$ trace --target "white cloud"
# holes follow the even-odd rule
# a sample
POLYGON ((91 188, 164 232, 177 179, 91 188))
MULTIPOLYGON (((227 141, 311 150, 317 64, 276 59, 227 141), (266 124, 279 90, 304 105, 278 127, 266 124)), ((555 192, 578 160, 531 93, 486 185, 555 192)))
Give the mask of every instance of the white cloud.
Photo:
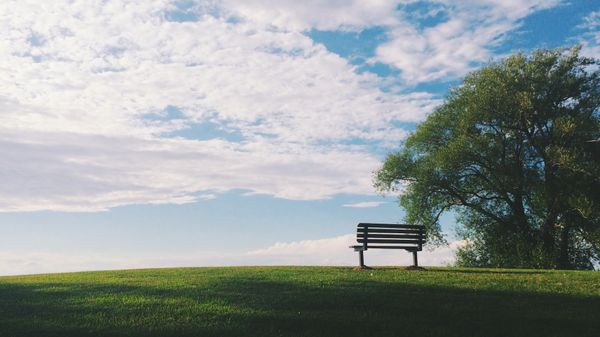
POLYGON ((578 27, 585 32, 579 38, 579 42, 582 46, 582 55, 593 58, 598 58, 600 54, 600 11, 595 11, 590 13, 582 19, 582 23, 578 27))
POLYGON ((269 29, 253 16, 234 23, 229 18, 199 13, 198 22, 171 22, 166 19, 174 4, 167 1, 110 1, 109 2, 64 1, 41 2, 35 1, 7 1, 0 3, 0 28, 4 33, 0 39, 0 144, 4 188, 0 192, 0 211, 60 210, 65 211, 95 211, 132 203, 178 203, 189 202, 232 189, 243 189, 290 199, 319 199, 342 193, 373 194, 370 177, 379 160, 360 141, 372 142, 381 147, 396 146, 408 133, 392 126, 393 121, 419 121, 441 101, 433 95, 425 93, 398 94, 379 90, 380 79, 371 74, 356 74, 354 66, 297 31, 269 29), (237 142, 214 138, 210 133, 197 135, 205 141, 168 138, 168 134, 208 121, 240 134, 244 141, 237 142), (171 118, 163 111, 170 106, 179 108, 181 114, 171 118))
POLYGON ((342 207, 355 208, 374 208, 386 203, 388 202, 378 201, 372 201, 368 202, 362 202, 346 204, 342 205, 342 207))
POLYGON ((591 12, 586 16, 582 19, 582 23, 579 27, 584 28, 593 31, 598 31, 600 28, 600 11, 594 11, 592 12, 591 12))
POLYGON ((384 80, 368 72, 358 74, 357 68, 302 33, 311 29, 356 30, 376 25, 389 29, 390 41, 378 47, 376 60, 397 66, 409 83, 458 76, 492 55, 490 49, 528 13, 557 4, 551 0, 464 2, 435 1, 439 11, 448 12, 449 20, 429 28, 420 28, 395 7, 411 1, 246 1, 230 0, 197 2, 185 10, 195 15, 196 21, 172 22, 179 2, 165 0, 143 1, 7 1, 0 3, 0 142, 3 188, 0 192, 0 211, 60 210, 65 211, 95 211, 133 203, 182 203, 209 198, 227 190, 238 189, 290 199, 320 199, 340 193, 373 194, 370 177, 379 162, 372 148, 393 149, 407 136, 407 131, 393 124, 422 121, 442 99, 429 93, 381 90, 384 80), (207 122, 240 136, 241 141, 230 140, 193 127, 207 122), (172 137, 185 128, 197 133, 199 141, 172 137), (175 107, 180 113, 170 116, 165 109, 175 107))
MULTIPOLYGON (((347 247, 356 243, 354 235, 350 234, 331 238, 290 242, 278 242, 269 247, 244 253, 205 251, 185 254, 130 256, 119 255, 115 256, 101 253, 89 254, 62 252, 30 252, 0 251, 0 276, 64 272, 145 268, 213 266, 276 265, 296 265, 353 266, 357 264, 357 253, 347 247)), ((412 264, 412 254, 401 250, 368 250, 365 254, 366 264, 370 266, 404 266, 412 264)), ((423 266, 446 266, 454 264, 454 251, 465 244, 463 241, 456 241, 447 246, 429 251, 425 250, 419 253, 419 264, 423 266)))
POLYGON ((302 1, 292 0, 224 0, 225 6, 234 13, 249 18, 263 24, 277 27, 288 30, 307 30, 311 29, 330 30, 345 30, 360 31, 365 27, 379 25, 393 25, 397 23, 398 19, 395 8, 403 1, 399 0, 306 0, 302 1))
POLYGON ((408 85, 441 79, 456 79, 496 56, 493 49, 502 43, 507 34, 520 26, 522 19, 534 12, 554 7, 560 4, 562 0, 473 0, 461 1, 435 0, 422 2, 410 0, 361 0, 341 1, 335 0, 305 1, 283 0, 274 1, 264 0, 224 0, 222 3, 228 14, 240 16, 266 26, 271 26, 288 31, 305 31, 310 29, 359 31, 372 26, 384 27, 388 32, 389 41, 379 46, 374 57, 369 61, 390 64, 402 71, 401 76, 408 85), (432 25, 422 25, 428 20, 436 23, 432 25))
POLYGON ((561 0, 475 0, 459 1, 437 0, 421 2, 408 0, 400 1, 377 0, 363 1, 340 1, 334 0, 301 2, 290 0, 275 1, 261 0, 224 0, 223 5, 230 12, 264 25, 271 25, 287 31, 300 31, 313 29, 328 30, 348 30, 357 31, 374 26, 385 27, 388 31, 389 41, 378 47, 376 55, 370 62, 381 62, 392 65, 401 70, 403 79, 409 84, 440 79, 454 79, 462 76, 483 62, 487 62, 495 56, 493 49, 503 41, 507 33, 519 27, 522 19, 534 12, 557 6, 561 0), (433 25, 423 27, 423 22, 431 19, 438 16, 433 25), (420 10, 416 11, 407 7, 417 3, 420 10))
POLYGON ((493 49, 505 39, 507 33, 519 27, 523 18, 533 12, 555 6, 560 2, 555 0, 503 1, 498 0, 478 1, 464 1, 458 2, 442 0, 429 2, 438 5, 438 10, 424 16, 446 13, 446 20, 431 26, 420 27, 418 23, 411 23, 410 17, 415 13, 405 13, 404 22, 391 27, 390 40, 378 47, 372 62, 377 61, 393 65, 402 71, 402 76, 407 83, 416 83, 441 79, 455 79, 461 77, 482 63, 491 60, 495 55, 493 49))
MULTIPOLYGON (((248 255, 261 264, 274 265, 282 264, 305 265, 357 265, 357 253, 348 247, 356 244, 356 236, 351 234, 336 237, 323 239, 288 242, 279 242, 269 247, 249 252, 248 255)), ((453 264, 455 260, 454 254, 457 248, 465 245, 465 241, 454 241, 447 246, 436 248, 430 251, 424 250, 418 254, 419 264, 425 266, 445 266, 453 264)), ((365 252, 365 261, 367 265, 412 265, 412 254, 399 250, 384 250, 372 249, 365 252)))
POLYGON ((73 211, 96 211, 120 205, 143 203, 182 203, 214 197, 214 193, 235 189, 245 189, 257 193, 268 194, 283 198, 304 200, 329 197, 332 192, 355 194, 371 194, 369 173, 379 162, 360 151, 327 149, 285 144, 230 143, 222 140, 195 141, 180 139, 142 139, 131 137, 111 137, 67 133, 39 132, 28 134, 19 131, 0 134, 0 148, 4 149, 0 161, 3 183, 0 199, 0 209, 6 211, 30 211, 47 209, 73 211))
POLYGON ((130 269, 149 268, 169 268, 176 267, 209 266, 228 265, 243 265, 235 262, 236 258, 231 256, 227 259, 223 259, 224 255, 216 252, 209 251, 196 253, 192 255, 151 256, 147 257, 131 256, 111 256, 104 254, 87 254, 89 255, 49 252, 23 252, 0 251, 0 276, 72 272, 84 271, 130 269))
POLYGON ((352 250, 348 248, 356 238, 350 234, 332 238, 286 242, 278 242, 268 247, 248 252, 247 254, 260 262, 260 264, 273 264, 318 265, 351 265, 352 250))

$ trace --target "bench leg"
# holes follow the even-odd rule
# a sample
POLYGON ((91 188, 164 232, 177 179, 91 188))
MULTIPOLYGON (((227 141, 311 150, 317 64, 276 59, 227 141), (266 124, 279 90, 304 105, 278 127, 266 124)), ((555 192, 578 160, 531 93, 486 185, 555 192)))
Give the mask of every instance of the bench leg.
POLYGON ((365 267, 364 262, 364 256, 363 251, 359 251, 359 264, 360 268, 364 268, 365 267))
POLYGON ((417 251, 413 251, 412 254, 413 252, 413 265, 414 267, 418 267, 417 251))

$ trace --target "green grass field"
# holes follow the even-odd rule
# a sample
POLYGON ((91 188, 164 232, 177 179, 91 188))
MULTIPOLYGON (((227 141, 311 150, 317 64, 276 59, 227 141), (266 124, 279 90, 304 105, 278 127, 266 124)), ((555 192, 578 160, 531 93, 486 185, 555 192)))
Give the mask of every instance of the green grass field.
POLYGON ((234 268, 187 268, 75 273, 12 277, 0 277, 0 336, 316 336, 600 336, 600 272, 431 268, 426 271, 409 271, 398 268, 381 268, 369 271, 356 271, 348 267, 238 267, 234 268))

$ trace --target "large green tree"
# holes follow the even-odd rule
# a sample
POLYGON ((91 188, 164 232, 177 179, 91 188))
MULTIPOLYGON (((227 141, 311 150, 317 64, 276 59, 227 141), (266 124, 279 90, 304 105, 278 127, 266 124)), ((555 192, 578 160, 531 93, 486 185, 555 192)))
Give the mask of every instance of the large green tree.
POLYGON ((389 154, 383 165, 375 174, 375 186, 382 191, 401 190, 400 204, 405 208, 408 222, 426 225, 430 243, 443 243, 438 220, 441 214, 452 210, 457 216, 461 233, 469 243, 458 251, 458 265, 473 266, 591 269, 600 256, 600 106, 600 73, 597 60, 580 56, 580 47, 570 49, 538 50, 529 55, 517 54, 467 75, 462 84, 451 91, 446 100, 407 139, 398 152, 389 154))

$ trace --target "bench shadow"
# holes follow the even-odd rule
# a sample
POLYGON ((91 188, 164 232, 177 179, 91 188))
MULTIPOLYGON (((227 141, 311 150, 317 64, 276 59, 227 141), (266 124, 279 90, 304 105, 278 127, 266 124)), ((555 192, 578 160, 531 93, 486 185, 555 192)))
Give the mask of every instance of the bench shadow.
POLYGON ((600 298, 503 291, 471 290, 438 286, 425 286, 398 282, 394 283, 364 279, 359 282, 346 278, 333 282, 289 282, 258 277, 243 277, 239 276, 210 281, 200 285, 189 282, 177 287, 156 287, 140 285, 105 284, 101 285, 66 283, 38 284, 0 283, 0 336, 231 336, 503 336, 597 336, 600 326, 597 315, 600 310, 600 298))

